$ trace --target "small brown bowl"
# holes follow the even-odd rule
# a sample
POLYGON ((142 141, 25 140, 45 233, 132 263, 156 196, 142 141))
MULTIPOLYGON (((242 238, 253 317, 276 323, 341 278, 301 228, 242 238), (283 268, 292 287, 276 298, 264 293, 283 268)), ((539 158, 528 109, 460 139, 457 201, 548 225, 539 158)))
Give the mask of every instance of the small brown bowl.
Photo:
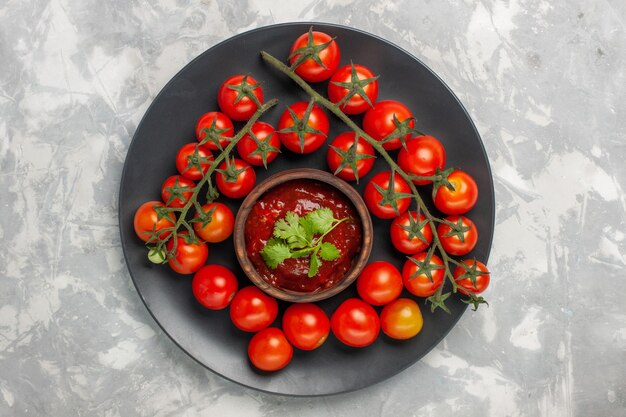
POLYGON ((320 170, 308 168, 303 168, 283 171, 272 176, 256 186, 244 200, 237 214, 234 229, 234 245, 237 258, 244 272, 254 284, 268 294, 279 299, 292 302, 310 302, 317 301, 334 296, 349 286, 358 276, 366 265, 371 251, 373 240, 372 222, 365 204, 360 195, 351 185, 331 174, 320 170), (361 220, 362 230, 362 245, 360 251, 353 261, 351 269, 347 272, 343 279, 331 287, 314 292, 301 292, 283 289, 274 286, 265 281, 248 258, 246 248, 244 232, 246 220, 252 208, 260 197, 275 186, 290 181, 300 179, 314 180, 328 184, 341 192, 352 202, 361 220))

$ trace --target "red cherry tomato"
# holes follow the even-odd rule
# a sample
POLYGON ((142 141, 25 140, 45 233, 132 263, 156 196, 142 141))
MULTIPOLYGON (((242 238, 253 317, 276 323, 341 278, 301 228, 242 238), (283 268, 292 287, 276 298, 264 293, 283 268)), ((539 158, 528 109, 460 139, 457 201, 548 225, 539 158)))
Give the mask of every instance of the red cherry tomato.
POLYGON ((431 226, 426 222, 426 218, 422 213, 418 217, 417 212, 411 211, 403 214, 395 218, 390 227, 390 235, 393 246, 402 253, 410 255, 423 251, 431 244, 433 236, 431 226), (420 236, 426 240, 421 240, 420 236))
POLYGON ((337 69, 340 61, 340 51, 336 42, 326 33, 315 31, 304 34, 297 38, 291 47, 289 60, 292 65, 302 56, 297 52, 305 52, 301 48, 312 46, 322 45, 330 41, 330 45, 318 52, 319 59, 324 65, 320 65, 312 58, 307 59, 298 66, 295 70, 296 74, 308 82, 319 82, 330 78, 337 69))
MULTIPOLYGON (((174 226, 176 219, 174 214, 170 212, 166 216, 159 219, 156 209, 164 207, 162 203, 158 201, 149 201, 140 206, 135 213, 134 218, 134 229, 137 236, 146 243, 149 239, 150 240, 153 229, 157 231, 174 226)), ((164 239, 171 234, 171 231, 165 231, 159 235, 159 239, 164 239)))
POLYGON ((357 179, 357 174, 359 179, 367 175, 374 165, 374 148, 362 138, 361 138, 353 149, 355 142, 355 132, 344 132, 337 136, 330 145, 327 152, 327 162, 330 169, 335 175, 347 181, 353 181, 357 179), (356 159, 356 175, 350 164, 345 165, 341 170, 338 170, 344 161, 349 161, 351 157, 356 159))
POLYGON ((228 144, 234 133, 234 127, 232 122, 224 113, 212 111, 205 114, 200 118, 196 126, 196 136, 199 142, 211 150, 219 150, 225 148, 228 144), (213 138, 218 142, 217 143, 213 140, 210 139, 213 138), (207 133, 209 136, 207 139, 207 133))
POLYGON ((452 215, 457 214, 463 214, 471 210, 474 206, 478 197, 478 189, 476 183, 470 175, 460 170, 454 170, 449 174, 447 178, 454 188, 454 190, 449 189, 447 186, 443 185, 439 187, 435 195, 434 202, 437 209, 446 214, 452 215))
POLYGON ((376 77, 370 69, 364 66, 358 64, 342 66, 332 77, 328 85, 328 97, 333 103, 337 103, 343 100, 348 94, 353 94, 339 106, 343 112, 350 115, 354 115, 362 113, 370 109, 375 102, 378 96, 378 82, 376 77), (354 85, 362 84, 356 94, 351 92, 350 88, 346 88, 346 83, 356 82, 354 85), (361 94, 361 90, 369 100, 369 103, 361 94), (372 80, 365 84, 366 79, 372 80), (357 79, 352 79, 354 74, 357 79))
MULTIPOLYGON (((186 243, 183 235, 187 235, 187 231, 182 233, 179 233, 176 240, 177 244, 174 257, 168 261, 169 266, 176 272, 182 274, 192 274, 199 270, 206 262, 208 255, 208 247, 205 242, 193 243, 186 243)), ((166 247, 168 251, 174 250, 174 239, 170 239, 167 243, 166 247)))
POLYGON ((351 298, 344 301, 333 314, 331 318, 331 328, 335 337, 343 343, 349 346, 356 347, 364 347, 373 343, 376 339, 380 331, 380 322, 377 314, 373 307, 361 300, 355 298, 351 298))
POLYGON ((239 159, 234 159, 234 161, 228 162, 223 162, 219 167, 216 176, 216 184, 220 193, 231 198, 241 198, 246 196, 254 187, 256 183, 256 175, 254 169, 247 163, 239 159))
POLYGON ((287 110, 281 115, 278 125, 278 130, 279 137, 283 145, 288 149, 293 152, 304 154, 312 153, 323 145, 329 132, 329 121, 327 116, 323 109, 317 105, 313 105, 308 121, 304 120, 307 107, 309 106, 309 102, 297 102, 288 107, 294 114, 287 110), (301 129, 304 133, 302 143, 296 129, 301 129), (306 133, 303 129, 309 130, 306 133))
POLYGON ((243 160, 252 165, 259 166, 265 166, 274 160, 278 155, 281 145, 279 137, 274 128, 270 124, 263 122, 255 122, 251 128, 251 131, 254 138, 248 133, 243 136, 236 146, 238 153, 243 160), (255 138, 260 142, 258 143, 253 139, 255 138), (264 151, 266 155, 264 159, 263 155, 264 151))
POLYGON ((207 148, 196 143, 189 143, 181 147, 176 156, 176 166, 180 174, 184 177, 191 180, 200 180, 209 168, 213 159, 211 151, 207 148))
POLYGON ((192 290, 195 297, 204 307, 215 310, 219 310, 227 307, 237 291, 238 285, 237 279, 231 270, 221 265, 206 265, 197 271, 194 276, 192 283, 192 290))
POLYGON ((276 300, 265 293, 255 286, 248 286, 240 290, 231 301, 230 310, 230 317, 235 326, 241 330, 249 332, 257 332, 269 326, 275 320, 278 313, 278 305, 276 300))
POLYGON ((363 270, 357 279, 357 290, 359 295, 363 300, 372 305, 379 306, 387 304, 394 300, 401 294, 403 287, 401 274, 395 266, 390 263, 382 261, 376 261, 368 264, 363 270))
MULTIPOLYGON (((363 128, 366 133, 374 139, 381 141, 394 131, 397 127, 394 121, 394 115, 400 123, 410 118, 414 118, 409 109, 401 103, 393 100, 384 100, 378 102, 369 110, 365 114, 363 121, 363 128)), ((399 137, 384 143, 383 148, 387 150, 393 150, 398 149, 403 146, 399 137)), ((414 128, 414 120, 410 120, 407 125, 411 128, 414 128)), ((406 141, 410 140, 411 134, 405 136, 406 141)))
MULTIPOLYGON (((431 136, 420 136, 410 140, 406 144, 406 150, 403 146, 398 155, 398 164, 405 173, 420 176, 431 176, 435 174, 438 167, 442 171, 445 165, 446 157, 445 149, 439 140, 431 136)), ((415 185, 425 185, 433 181, 428 180, 412 180, 415 185)))
POLYGON ((290 363, 293 355, 293 349, 280 329, 276 328, 267 328, 257 333, 251 338, 248 348, 248 355, 251 362, 256 368, 265 371, 276 371, 282 369, 290 363))
POLYGON ((405 298, 400 298, 385 306, 382 311, 380 316, 381 326, 384 333, 391 338, 403 340, 409 339, 417 335, 421 330, 423 326, 423 319, 419 307, 415 301, 405 298))
POLYGON ((246 75, 234 75, 223 82, 218 92, 218 105, 221 111, 234 121, 244 121, 250 119, 259 107, 263 103, 264 95, 259 83, 251 76, 246 75))
POLYGON ((464 294, 472 293, 477 294, 482 293, 488 286, 490 282, 490 276, 488 268, 481 261, 469 260, 462 260, 461 265, 454 269, 453 276, 455 281, 459 287, 459 291, 464 294), (470 275, 475 275, 475 284, 473 284, 470 275))
MULTIPOLYGON (((216 243, 226 240, 233 232, 235 218, 230 208, 222 203, 214 202, 202 206, 203 212, 210 216, 210 221, 204 225, 203 222, 194 222, 193 226, 196 233, 199 237, 207 242, 216 243)), ((194 217, 199 218, 199 213, 196 213, 194 217)))
MULTIPOLYGON (((383 205, 383 196, 379 190, 373 185, 376 184, 384 190, 390 190, 391 171, 383 171, 375 175, 366 186, 364 192, 364 199, 367 206, 371 213, 376 216, 383 219, 391 219, 407 211, 411 201, 410 197, 396 198, 397 212, 390 203, 386 202, 383 205)), ((406 181, 396 173, 394 176, 394 185, 393 190, 397 193, 405 193, 410 194, 411 191, 406 181)))
POLYGON ((305 350, 312 350, 317 348, 323 344, 327 339, 330 329, 330 322, 326 314, 321 308, 314 304, 306 303, 296 303, 289 306, 284 312, 282 322, 282 327, 289 342, 297 348, 305 350))
POLYGON ((459 256, 465 255, 473 250, 478 240, 478 232, 474 223, 468 218, 464 216, 449 216, 443 219, 456 225, 454 229, 448 224, 444 223, 440 223, 437 228, 437 234, 445 251, 450 255, 459 256), (463 235, 463 240, 459 237, 463 235))
POLYGON ((185 206, 191 196, 196 185, 194 182, 180 175, 175 175, 167 178, 162 185, 161 190, 161 196, 164 202, 168 207, 181 208, 185 206))
POLYGON ((405 262, 402 272, 402 277, 405 288, 413 294, 419 297, 428 297, 434 294, 438 288, 442 285, 445 273, 442 260, 435 254, 432 255, 429 263, 422 266, 434 268, 439 267, 441 269, 431 269, 431 274, 432 280, 424 273, 419 273, 421 267, 410 259, 417 261, 423 264, 428 253, 423 252, 414 255, 405 262))

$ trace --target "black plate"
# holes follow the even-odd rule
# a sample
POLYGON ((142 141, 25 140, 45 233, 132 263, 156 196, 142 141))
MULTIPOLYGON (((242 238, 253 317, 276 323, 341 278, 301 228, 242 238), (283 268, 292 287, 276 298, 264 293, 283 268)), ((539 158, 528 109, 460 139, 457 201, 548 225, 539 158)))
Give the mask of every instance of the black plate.
MULTIPOLYGON (((423 307, 424 328, 416 338, 398 343, 382 335, 373 345, 362 349, 347 348, 332 337, 320 348, 311 352, 296 351, 292 363, 282 371, 272 374, 263 374, 254 370, 247 360, 247 344, 251 335, 237 330, 229 320, 228 309, 216 312, 205 309, 195 302, 191 289, 191 276, 176 275, 169 267, 149 264, 143 244, 134 234, 132 222, 135 210, 145 201, 160 199, 160 187, 165 178, 176 173, 174 160, 177 150, 185 143, 195 141, 194 128, 199 116, 208 111, 217 110, 216 94, 221 82, 235 73, 250 73, 258 80, 262 80, 266 99, 277 97, 281 103, 261 118, 275 126, 286 105, 309 99, 291 80, 262 62, 258 52, 264 49, 277 57, 286 59, 291 43, 309 28, 310 23, 293 23, 260 28, 238 35, 211 48, 182 69, 163 89, 147 111, 136 132, 128 152, 121 181, 119 211, 122 245, 132 279, 147 308, 166 334, 190 356, 209 369, 230 380, 263 391, 291 395, 324 395, 356 390, 386 379, 410 366, 433 348, 452 329, 467 307, 456 299, 449 303, 451 315, 440 311, 434 314, 423 307)), ((480 238, 471 256, 486 261, 491 247, 494 224, 494 192, 489 164, 481 139, 466 111, 448 87, 425 65, 402 49, 378 37, 346 27, 314 23, 315 28, 337 37, 342 56, 342 65, 353 61, 367 66, 380 75, 380 99, 396 99, 406 104, 418 119, 417 127, 442 140, 447 152, 448 165, 462 168, 475 178, 480 192, 478 203, 469 215, 478 227, 480 238)), ((325 148, 306 157, 286 151, 265 170, 257 169, 258 182, 281 170, 299 167, 326 169, 325 148)), ((388 235, 389 221, 374 220, 375 242, 370 260, 388 260, 401 268, 405 259, 391 247, 388 235)), ((230 239, 221 244, 210 246, 209 262, 226 265, 238 273, 241 287, 251 282, 242 274, 230 239)), ((357 295, 354 285, 341 294, 318 304, 329 314, 345 299, 357 295)), ((348 129, 337 118, 331 117, 331 137, 348 129)), ((379 157, 371 174, 388 168, 379 157)), ((235 211, 240 201, 225 200, 235 211)), ((327 83, 320 83, 319 90, 325 91, 327 83)), ((362 192, 366 180, 357 187, 362 192)), ((423 196, 429 200, 427 188, 423 196)), ((280 325, 280 313, 275 325, 280 325)))

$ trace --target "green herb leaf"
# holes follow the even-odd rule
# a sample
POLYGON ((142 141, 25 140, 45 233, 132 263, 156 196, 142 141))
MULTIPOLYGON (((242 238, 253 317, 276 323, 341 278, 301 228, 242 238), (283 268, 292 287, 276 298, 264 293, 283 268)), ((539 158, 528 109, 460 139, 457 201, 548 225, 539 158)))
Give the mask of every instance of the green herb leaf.
POLYGON ((320 257, 325 261, 331 261, 339 258, 341 254, 340 250, 333 244, 328 242, 322 242, 319 253, 320 257))
POLYGON ((278 220, 274 225, 273 236, 267 243, 261 252, 262 256, 267 266, 274 269, 287 259, 292 258, 310 257, 308 276, 312 277, 316 275, 322 262, 335 260, 341 256, 340 250, 332 243, 323 241, 324 237, 338 225, 349 218, 338 219, 334 218, 332 210, 328 208, 321 208, 308 213, 304 218, 291 211, 286 213, 284 218, 278 220))
POLYGON ((275 239, 271 239, 266 245, 261 252, 261 254, 265 262, 270 268, 275 269, 280 264, 286 260, 292 257, 292 255, 289 246, 284 243, 280 241, 275 239))
POLYGON ((315 234, 324 234, 328 232, 333 226, 336 221, 334 218, 332 210, 329 208, 321 208, 307 214, 305 220, 311 223, 313 230, 315 234))
POLYGON ((290 211, 286 213, 285 218, 279 220, 275 223, 273 235, 277 238, 286 240, 289 245, 289 247, 293 249, 306 247, 309 242, 307 240, 307 233, 300 223, 300 217, 295 213, 290 211))
POLYGON ((310 265, 308 273, 308 277, 314 277, 317 273, 319 269, 319 267, 321 263, 319 258, 317 255, 317 253, 313 253, 310 260, 310 265))

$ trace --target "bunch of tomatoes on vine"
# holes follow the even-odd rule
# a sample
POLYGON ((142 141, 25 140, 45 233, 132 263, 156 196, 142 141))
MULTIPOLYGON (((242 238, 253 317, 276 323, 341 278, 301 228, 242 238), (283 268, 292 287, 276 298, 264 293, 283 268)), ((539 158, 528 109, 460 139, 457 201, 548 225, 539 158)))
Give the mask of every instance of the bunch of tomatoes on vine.
POLYGON ((476 225, 465 214, 473 208, 478 198, 477 185, 471 176, 462 170, 446 167, 446 152, 440 140, 416 130, 414 116, 404 104, 394 100, 378 100, 379 76, 364 65, 352 63, 340 67, 340 46, 330 35, 312 30, 295 39, 288 57, 289 66, 265 52, 260 55, 269 64, 292 79, 309 94, 311 100, 290 104, 282 114, 276 128, 258 118, 277 103, 275 99, 265 102, 262 86, 252 75, 237 74, 226 79, 219 89, 217 99, 219 110, 206 113, 196 123, 196 141, 182 146, 175 157, 178 174, 166 178, 161 189, 162 201, 149 201, 139 207, 134 218, 135 233, 148 246, 148 258, 154 263, 166 263, 179 274, 193 274, 192 289, 196 300, 208 309, 218 310, 229 307, 233 324, 242 331, 255 333, 249 342, 248 354, 253 366, 266 371, 280 370, 291 361, 294 347, 304 350, 314 350, 326 341, 331 331, 344 344, 359 348, 373 344, 381 330, 390 338, 407 339, 416 336, 422 329, 423 319, 415 299, 401 296, 403 289, 429 303, 433 312, 438 308, 449 311, 444 301, 457 291, 467 297, 461 300, 476 307, 486 302, 480 295, 490 283, 489 271, 483 263, 474 259, 454 260, 471 252, 479 239, 476 225), (367 181, 363 197, 371 215, 391 221, 389 232, 392 245, 407 258, 401 270, 389 262, 377 261, 368 264, 357 279, 356 288, 360 298, 348 298, 329 317, 323 309, 312 303, 290 304, 283 313, 281 327, 270 327, 278 317, 278 302, 255 286, 241 288, 233 271, 223 265, 207 264, 210 244, 219 244, 233 234, 235 216, 228 206, 219 201, 220 196, 236 199, 245 197, 256 185, 255 167, 266 167, 277 158, 283 147, 290 152, 306 154, 319 150, 329 139, 330 124, 326 110, 341 119, 350 129, 331 138, 326 154, 329 171, 346 181, 358 181, 368 175, 377 156, 385 159, 391 169, 377 173, 367 181), (434 205, 445 217, 439 218, 430 213, 416 187, 430 187, 434 205), (328 99, 307 84, 328 81, 328 99), (361 127, 350 116, 364 114, 361 127), (233 122, 246 122, 236 135, 233 122), (445 278, 450 282, 451 291, 443 293, 445 278), (382 307, 380 315, 374 307, 382 307))

